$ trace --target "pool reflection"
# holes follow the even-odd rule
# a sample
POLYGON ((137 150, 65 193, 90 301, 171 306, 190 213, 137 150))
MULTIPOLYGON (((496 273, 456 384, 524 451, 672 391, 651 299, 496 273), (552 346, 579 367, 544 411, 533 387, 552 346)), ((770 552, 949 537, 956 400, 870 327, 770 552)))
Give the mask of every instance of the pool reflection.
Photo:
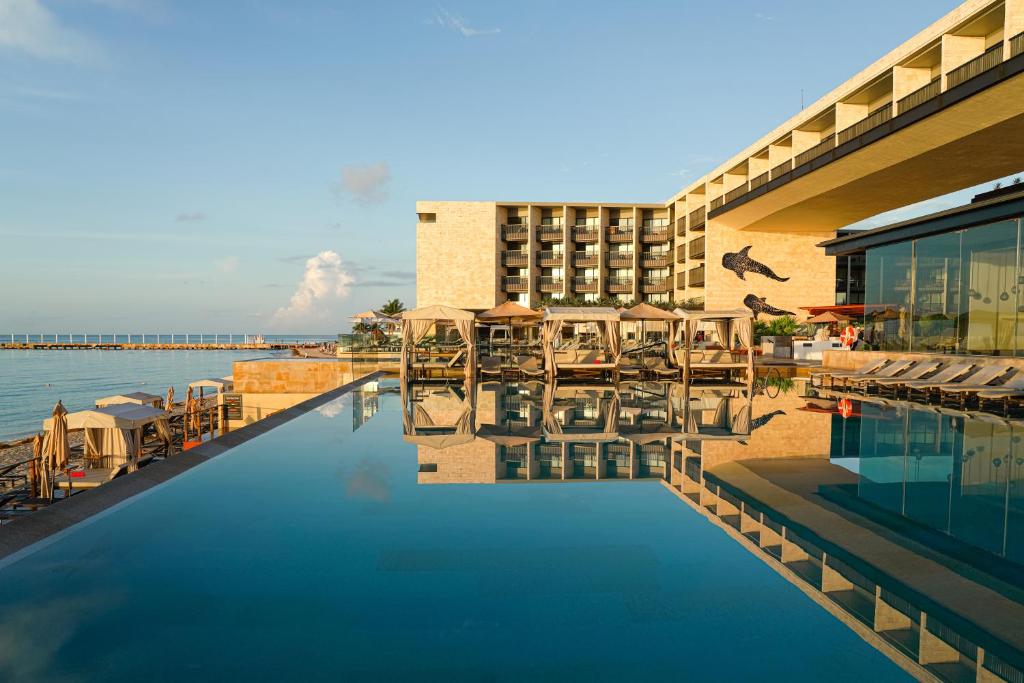
POLYGON ((489 383, 452 386, 410 384, 402 388, 405 440, 417 446, 420 485, 659 481, 667 491, 722 530, 910 674, 925 680, 1024 680, 1024 517, 1024 422, 892 402, 840 404, 841 397, 810 393, 802 381, 772 384, 760 379, 754 386, 689 387, 673 382, 639 382, 605 386, 531 383, 489 383))

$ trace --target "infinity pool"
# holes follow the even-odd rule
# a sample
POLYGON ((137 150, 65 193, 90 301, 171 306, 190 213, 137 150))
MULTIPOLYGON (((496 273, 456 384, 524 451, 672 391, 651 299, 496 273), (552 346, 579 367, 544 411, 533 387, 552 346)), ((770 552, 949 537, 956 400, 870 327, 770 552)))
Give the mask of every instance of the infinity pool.
MULTIPOLYGON (((911 674, 955 677, 968 672, 971 662, 940 648, 921 647, 932 635, 918 606, 906 607, 889 592, 906 585, 907 577, 858 565, 857 544, 839 547, 852 515, 840 504, 801 494, 808 471, 784 467, 796 460, 813 464, 817 484, 856 498, 850 451, 834 451, 846 427, 818 403, 812 411, 798 390, 755 395, 684 393, 671 384, 638 385, 630 391, 582 388, 546 392, 534 385, 483 385, 470 402, 462 388, 412 387, 400 393, 395 385, 348 395, 243 444, 93 520, 37 545, 0 568, 0 679, 39 680, 906 680, 911 674), (815 532, 815 518, 801 517, 816 503, 847 526, 834 525, 838 537, 815 532), (900 609, 888 638, 877 628, 880 595, 900 609), (946 654, 941 665, 915 669, 910 662, 933 650, 946 654), (918 610, 916 624, 897 618, 918 610)), ((976 659, 984 625, 971 624, 976 659)), ((942 623, 953 629, 964 625, 943 608, 942 623)), ((1012 611, 1020 605, 997 594, 1012 611)))

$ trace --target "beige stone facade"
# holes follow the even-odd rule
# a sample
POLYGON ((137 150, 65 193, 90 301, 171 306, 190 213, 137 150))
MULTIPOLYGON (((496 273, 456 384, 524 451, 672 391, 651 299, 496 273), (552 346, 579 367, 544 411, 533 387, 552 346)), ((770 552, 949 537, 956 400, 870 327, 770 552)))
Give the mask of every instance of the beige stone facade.
POLYGON ((700 301, 709 309, 740 307, 751 301, 802 316, 801 307, 836 304, 836 261, 815 245, 834 236, 836 230, 866 217, 1019 171, 1024 152, 1024 0, 969 0, 661 204, 493 202, 417 202, 417 305, 444 304, 480 311, 510 299, 531 306, 558 296, 675 302, 700 301), (724 267, 723 258, 748 246, 753 273, 724 267), (779 277, 764 276, 765 267, 779 277))

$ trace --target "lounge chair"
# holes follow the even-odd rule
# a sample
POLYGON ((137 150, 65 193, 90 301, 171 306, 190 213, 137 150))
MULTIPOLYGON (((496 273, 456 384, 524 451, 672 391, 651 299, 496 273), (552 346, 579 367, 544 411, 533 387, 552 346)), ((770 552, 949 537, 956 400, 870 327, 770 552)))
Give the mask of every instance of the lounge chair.
POLYGON ((680 370, 676 368, 671 368, 667 366, 664 359, 659 357, 644 358, 644 369, 647 373, 652 374, 659 378, 663 377, 674 378, 679 376, 680 370))
POLYGON ((544 377, 545 373, 541 367, 540 362, 536 357, 530 356, 518 356, 516 360, 517 366, 520 373, 527 377, 538 378, 544 377))
POLYGON ((634 359, 623 356, 620 360, 619 365, 619 373, 621 377, 632 378, 639 378, 644 368, 640 365, 634 362, 634 359))
POLYGON ((977 366, 973 363, 956 363, 948 366, 928 379, 909 381, 902 384, 900 388, 906 389, 908 400, 916 390, 927 395, 941 385, 953 383, 966 377, 977 366))
POLYGON ((907 371, 917 362, 913 360, 896 360, 878 371, 862 374, 855 374, 837 377, 833 377, 833 387, 836 379, 839 379, 843 386, 856 385, 863 382, 875 380, 879 378, 893 378, 907 371))
POLYGON ((986 401, 994 401, 998 400, 1003 402, 1004 413, 1008 413, 1010 401, 1024 398, 1024 372, 1018 372, 998 387, 986 388, 975 392, 980 404, 982 404, 986 401))
POLYGON ((816 377, 821 380, 818 386, 823 386, 825 378, 832 378, 834 384, 834 378, 855 375, 862 375, 875 373, 888 363, 888 359, 882 358, 867 363, 855 370, 825 369, 818 371, 812 371, 810 374, 812 386, 816 377))
POLYGON ((939 369, 942 364, 940 361, 922 361, 905 372, 896 377, 888 378, 877 377, 869 382, 878 387, 879 391, 884 387, 897 387, 908 381, 924 379, 928 376, 933 374, 939 369))
POLYGON ((480 365, 480 372, 483 377, 496 377, 500 379, 502 374, 502 362, 501 358, 493 356, 486 356, 481 358, 480 365))
POLYGON ((1014 368, 1004 365, 995 364, 981 367, 978 371, 959 382, 941 385, 937 388, 940 393, 940 402, 949 395, 957 396, 961 407, 965 406, 968 398, 982 390, 998 388, 1013 374, 1018 374, 1014 368))

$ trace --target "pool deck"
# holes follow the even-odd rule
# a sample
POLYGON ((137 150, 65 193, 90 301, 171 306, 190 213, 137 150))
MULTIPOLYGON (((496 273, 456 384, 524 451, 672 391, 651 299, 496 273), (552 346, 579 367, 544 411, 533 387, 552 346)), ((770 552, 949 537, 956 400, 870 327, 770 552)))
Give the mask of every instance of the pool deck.
POLYGON ((223 436, 165 460, 155 462, 131 474, 120 477, 94 489, 80 493, 5 525, 0 532, 0 560, 103 512, 133 497, 167 481, 192 468, 346 394, 362 385, 380 378, 382 373, 374 372, 271 415, 259 421, 232 431, 223 436))

